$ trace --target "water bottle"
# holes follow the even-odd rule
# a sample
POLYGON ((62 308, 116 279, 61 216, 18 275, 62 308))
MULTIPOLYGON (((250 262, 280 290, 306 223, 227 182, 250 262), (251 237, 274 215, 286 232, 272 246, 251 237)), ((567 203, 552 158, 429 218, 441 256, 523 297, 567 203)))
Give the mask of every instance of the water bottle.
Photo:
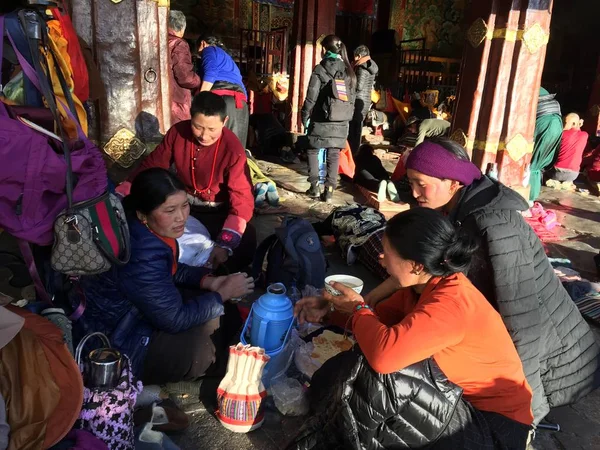
POLYGON ((497 163, 490 163, 488 166, 488 170, 486 174, 488 177, 494 180, 498 180, 498 168, 497 163))

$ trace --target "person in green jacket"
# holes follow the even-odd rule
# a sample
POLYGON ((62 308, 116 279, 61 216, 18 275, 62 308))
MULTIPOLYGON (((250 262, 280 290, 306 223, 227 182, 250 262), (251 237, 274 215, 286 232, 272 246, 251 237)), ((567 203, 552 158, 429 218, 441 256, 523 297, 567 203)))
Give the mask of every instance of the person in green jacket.
POLYGON ((554 98, 556 94, 550 94, 545 88, 540 88, 534 136, 534 148, 531 163, 530 192, 529 199, 532 203, 540 194, 542 183, 542 172, 546 167, 551 166, 559 150, 562 137, 563 127, 560 105, 554 98))

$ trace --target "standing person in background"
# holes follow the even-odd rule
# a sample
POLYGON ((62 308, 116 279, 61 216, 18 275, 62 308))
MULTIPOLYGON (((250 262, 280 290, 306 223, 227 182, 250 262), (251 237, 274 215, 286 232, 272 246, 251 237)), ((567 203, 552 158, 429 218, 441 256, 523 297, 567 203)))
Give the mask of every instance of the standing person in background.
POLYGON ((537 110, 534 137, 534 148, 531 161, 530 192, 529 200, 532 202, 536 200, 541 190, 542 176, 542 170, 552 164, 559 150, 561 142, 563 126, 560 105, 554 98, 556 94, 550 94, 545 88, 540 88, 537 110))
POLYGON ((361 44, 354 52, 354 68, 357 80, 355 109, 353 118, 349 125, 350 129, 348 139, 353 155, 357 155, 361 142, 363 124, 371 105, 371 95, 379 68, 377 64, 371 59, 369 50, 367 46, 361 44))
POLYGON ((238 138, 244 148, 246 148, 249 122, 249 114, 247 92, 244 86, 239 68, 226 50, 224 45, 220 39, 214 36, 202 33, 197 40, 196 45, 200 61, 199 71, 202 78, 201 91, 211 91, 216 94, 222 96, 226 104, 226 114, 229 118, 226 125, 238 138))
MULTIPOLYGON (((583 125, 583 121, 577 113, 569 113, 565 118, 565 122, 558 155, 553 170, 550 171, 550 181, 571 183, 576 180, 579 175, 584 153, 589 136, 587 132, 580 130, 583 125)), ((546 185, 550 186, 551 182, 546 185)))
POLYGON ((172 10, 169 13, 168 26, 168 42, 170 58, 170 70, 169 74, 170 78, 171 98, 171 126, 179 122, 190 119, 191 91, 199 88, 201 81, 199 76, 195 73, 190 50, 188 43, 183 38, 186 27, 186 20, 185 15, 180 11, 172 10))
POLYGON ((354 114, 354 104, 356 88, 356 75, 348 59, 346 47, 336 35, 327 35, 322 42, 322 60, 314 69, 310 79, 306 97, 301 114, 303 124, 308 136, 309 149, 307 150, 310 188, 306 193, 311 197, 316 198, 321 197, 323 201, 331 202, 334 190, 337 186, 340 150, 345 147, 349 129, 349 123, 354 114), (319 172, 318 153, 321 148, 327 148, 327 173, 325 185, 325 191, 322 196, 319 187, 319 172))

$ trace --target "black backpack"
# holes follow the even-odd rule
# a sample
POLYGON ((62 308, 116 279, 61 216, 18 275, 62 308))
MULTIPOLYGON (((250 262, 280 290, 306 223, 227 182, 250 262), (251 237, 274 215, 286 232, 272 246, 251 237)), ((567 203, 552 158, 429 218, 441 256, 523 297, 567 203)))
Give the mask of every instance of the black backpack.
POLYGON ((327 89, 330 90, 329 94, 324 103, 325 116, 328 121, 333 122, 342 122, 349 121, 353 118, 354 112, 354 103, 351 90, 347 83, 345 75, 343 72, 337 72, 330 82, 327 89))
POLYGON ((257 278, 262 277, 266 285, 277 282, 283 283, 289 290, 294 284, 300 290, 308 285, 321 289, 324 285, 326 263, 319 237, 311 224, 305 219, 294 217, 285 217, 280 227, 276 228, 275 233, 264 240, 259 246, 256 252, 253 264, 253 277, 257 278), (266 255, 267 261, 267 269, 263 272, 263 264, 266 255))

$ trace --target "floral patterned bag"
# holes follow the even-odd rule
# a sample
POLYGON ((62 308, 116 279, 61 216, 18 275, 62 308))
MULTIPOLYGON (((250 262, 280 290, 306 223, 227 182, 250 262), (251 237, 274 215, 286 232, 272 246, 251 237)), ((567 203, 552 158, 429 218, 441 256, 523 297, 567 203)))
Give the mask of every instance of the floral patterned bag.
MULTIPOLYGON (((83 404, 79 418, 76 423, 76 428, 87 430, 103 441, 110 450, 133 450, 135 446, 133 411, 137 396, 142 390, 142 383, 134 379, 129 358, 123 354, 121 374, 114 388, 106 389, 85 387, 83 404)), ((81 353, 86 341, 93 336, 99 337, 103 342, 105 347, 110 347, 110 343, 107 337, 101 333, 92 333, 83 338, 76 350, 76 359, 82 372, 84 367, 81 360, 81 353)))

